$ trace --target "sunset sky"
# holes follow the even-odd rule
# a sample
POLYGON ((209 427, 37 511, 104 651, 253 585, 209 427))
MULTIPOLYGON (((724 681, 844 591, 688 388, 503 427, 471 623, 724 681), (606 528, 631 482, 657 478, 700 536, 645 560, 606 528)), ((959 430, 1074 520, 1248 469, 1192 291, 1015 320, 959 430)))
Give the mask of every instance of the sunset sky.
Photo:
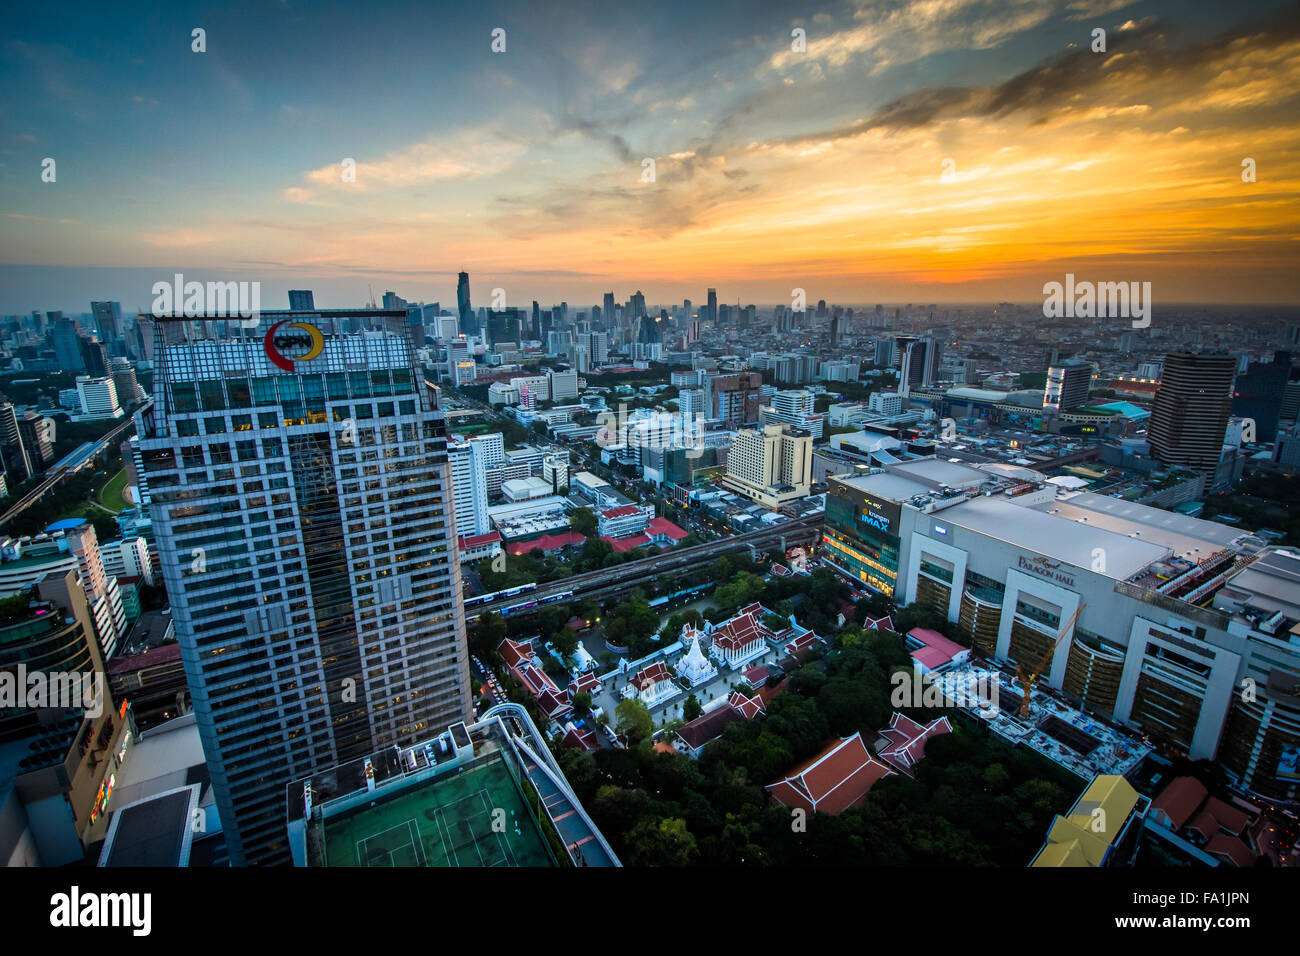
POLYGON ((498 286, 512 305, 566 301, 584 309, 611 289, 621 301, 639 287, 653 303, 703 299, 708 285, 725 301, 788 302, 792 287, 840 303, 1042 300, 1042 285, 1073 271, 1080 279, 1150 281, 1158 301, 1295 303, 1300 270, 1300 6, 1274 3, 1127 3, 1110 0, 929 0, 919 3, 604 3, 585 4, 173 4, 156 11, 103 3, 64 12, 46 5, 10 6, 0 47, 0 312, 89 309, 90 298, 120 299, 126 310, 149 306, 152 282, 172 277, 262 280, 265 307, 281 307, 284 287, 315 288, 318 306, 349 307, 391 288, 411 300, 454 302, 456 272, 469 271, 477 306, 498 286), (206 29, 207 53, 191 52, 193 28, 206 29), (1107 53, 1092 53, 1092 29, 1105 28, 1107 53), (43 158, 55 159, 57 182, 41 182, 43 158), (342 159, 356 159, 356 183, 342 182, 342 159), (491 31, 506 30, 506 52, 493 54, 491 31), (1242 159, 1255 160, 1257 182, 1242 182, 1242 159), (806 30, 807 51, 792 50, 794 28, 806 30), (641 182, 645 158, 655 160, 655 182, 641 182))

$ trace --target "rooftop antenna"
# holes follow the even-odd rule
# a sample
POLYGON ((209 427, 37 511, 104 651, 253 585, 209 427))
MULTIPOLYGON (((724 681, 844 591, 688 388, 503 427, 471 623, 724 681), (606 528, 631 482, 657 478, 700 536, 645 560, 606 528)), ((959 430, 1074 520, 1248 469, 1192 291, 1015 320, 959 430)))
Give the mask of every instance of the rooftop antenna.
POLYGON ((368 284, 369 295, 368 308, 373 309, 377 308, 377 304, 373 294, 373 284, 368 284))

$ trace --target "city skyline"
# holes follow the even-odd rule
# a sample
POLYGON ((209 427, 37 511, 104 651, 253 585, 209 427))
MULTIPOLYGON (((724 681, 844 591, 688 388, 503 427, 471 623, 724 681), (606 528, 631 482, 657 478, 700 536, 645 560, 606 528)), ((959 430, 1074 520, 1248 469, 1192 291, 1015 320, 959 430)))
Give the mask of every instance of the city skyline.
POLYGON ((1267 4, 1242 15, 1221 6, 1077 1, 1024 3, 1006 11, 975 2, 913 7, 832 4, 799 18, 771 6, 688 11, 671 5, 622 13, 596 8, 562 23, 540 11, 509 5, 471 13, 390 4, 361 19, 334 7, 231 12, 87 13, 69 24, 18 11, 0 69, 14 95, 0 148, 6 230, 0 252, 0 310, 73 309, 80 300, 120 300, 128 311, 147 306, 149 286, 179 270, 200 279, 258 279, 270 288, 317 288, 320 307, 355 307, 383 285, 410 299, 450 302, 457 270, 470 272, 477 307, 495 287, 521 307, 533 298, 589 304, 631 282, 662 300, 699 299, 709 285, 760 302, 786 302, 794 286, 827 301, 956 303, 1041 300, 1043 284, 1071 273, 1094 280, 1151 281, 1156 303, 1292 301, 1296 132, 1293 122, 1300 26, 1296 5, 1267 4), (393 46, 395 36, 442 37, 436 57, 393 46), (192 52, 192 29, 205 29, 205 52, 192 52), (41 181, 44 158, 56 160, 56 181, 41 181), (1091 51, 1096 28, 1106 29, 1106 53, 1091 51), (356 182, 344 182, 343 160, 355 160, 356 182), (491 51, 496 28, 505 30, 505 52, 491 51), (1243 182, 1243 160, 1254 160, 1255 182, 1243 182))

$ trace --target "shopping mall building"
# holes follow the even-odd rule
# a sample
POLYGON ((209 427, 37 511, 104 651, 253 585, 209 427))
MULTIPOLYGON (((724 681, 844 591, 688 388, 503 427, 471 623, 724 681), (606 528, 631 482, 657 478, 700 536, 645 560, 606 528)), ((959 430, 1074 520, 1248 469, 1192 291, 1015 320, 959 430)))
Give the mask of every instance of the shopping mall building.
POLYGON ((1195 759, 1218 759, 1233 779, 1251 791, 1284 801, 1300 798, 1300 551, 1273 547, 1247 531, 1101 495, 1063 490, 1034 470, 999 464, 979 465, 929 459, 891 464, 873 474, 829 478, 822 557, 840 572, 903 604, 928 604, 971 635, 976 651, 993 660, 1043 666, 1041 680, 1090 712, 1141 732, 1168 751, 1195 759))

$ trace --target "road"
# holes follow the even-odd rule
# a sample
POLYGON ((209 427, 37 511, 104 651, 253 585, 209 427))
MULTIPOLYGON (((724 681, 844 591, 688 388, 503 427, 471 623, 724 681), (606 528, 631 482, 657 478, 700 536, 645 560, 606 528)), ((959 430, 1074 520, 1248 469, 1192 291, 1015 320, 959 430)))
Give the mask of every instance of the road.
POLYGON ((573 592, 573 600, 602 600, 622 594, 654 581, 659 574, 673 572, 683 573, 703 568, 724 554, 748 550, 750 546, 761 552, 780 546, 808 545, 820 537, 823 515, 818 514, 779 523, 775 526, 690 547, 677 549, 654 556, 538 585, 536 590, 472 609, 471 621, 485 611, 499 612, 504 608, 566 592, 573 592))

